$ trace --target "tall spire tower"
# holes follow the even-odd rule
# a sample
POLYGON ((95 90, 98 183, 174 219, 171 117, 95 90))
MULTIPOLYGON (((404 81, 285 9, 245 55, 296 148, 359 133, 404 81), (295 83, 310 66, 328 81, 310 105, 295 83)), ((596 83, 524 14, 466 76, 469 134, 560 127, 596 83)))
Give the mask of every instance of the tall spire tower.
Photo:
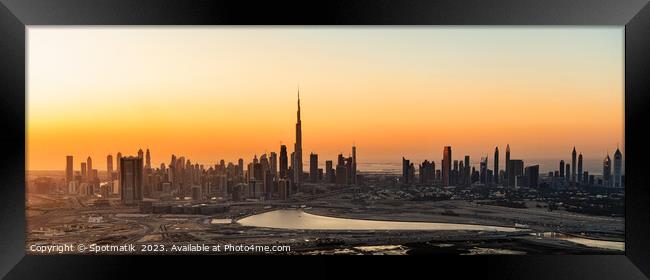
POLYGON ((303 172, 302 151, 302 133, 301 128, 300 107, 300 103, 299 88, 298 86, 297 116, 296 131, 296 135, 294 151, 294 164, 295 162, 294 171, 294 183, 299 187, 302 177, 303 172))

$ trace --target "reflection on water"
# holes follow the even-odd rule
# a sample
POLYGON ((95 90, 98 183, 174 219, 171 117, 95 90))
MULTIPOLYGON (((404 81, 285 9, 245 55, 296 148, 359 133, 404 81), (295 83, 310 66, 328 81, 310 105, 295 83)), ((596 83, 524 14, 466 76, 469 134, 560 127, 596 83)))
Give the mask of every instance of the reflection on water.
POLYGON ((624 251, 625 247, 624 242, 611 241, 599 240, 585 238, 553 232, 546 232, 542 233, 532 233, 531 235, 542 237, 558 239, 567 241, 579 244, 590 247, 606 249, 624 251))
POLYGON ((211 224, 229 224, 233 221, 230 219, 212 219, 211 222, 211 224))
POLYGON ((406 255, 407 252, 407 248, 401 245, 378 245, 374 246, 358 246, 353 248, 357 250, 366 253, 381 255, 406 255))
POLYGON ((300 210, 276 210, 244 218, 238 221, 239 224, 246 226, 289 229, 316 230, 454 230, 487 231, 511 232, 518 231, 514 228, 493 226, 446 223, 414 222, 385 221, 338 218, 310 214, 300 210))
POLYGON ((493 255, 497 254, 504 255, 525 255, 526 253, 522 251, 511 250, 509 249, 489 248, 485 248, 477 247, 475 248, 469 249, 469 253, 460 254, 463 255, 493 255))

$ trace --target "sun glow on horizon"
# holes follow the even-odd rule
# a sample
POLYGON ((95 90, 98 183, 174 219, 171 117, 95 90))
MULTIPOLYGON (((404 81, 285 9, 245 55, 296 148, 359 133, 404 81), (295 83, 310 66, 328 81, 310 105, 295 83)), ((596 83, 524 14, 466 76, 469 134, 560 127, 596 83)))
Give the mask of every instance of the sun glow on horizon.
POLYGON ((355 142, 361 162, 399 162, 402 158, 441 160, 443 146, 452 145, 454 160, 468 154, 474 158, 492 154, 495 146, 499 146, 502 160, 506 144, 510 144, 517 158, 567 158, 574 145, 587 158, 601 158, 624 143, 624 31, 622 27, 341 27, 332 28, 310 27, 28 27, 26 133, 27 170, 61 170, 65 168, 65 155, 74 155, 76 170, 81 160, 91 155, 96 169, 105 170, 107 154, 135 155, 139 148, 151 150, 153 164, 168 163, 172 153, 202 164, 213 164, 222 159, 234 162, 241 157, 247 162, 256 154, 279 151, 281 142, 293 151, 296 116, 296 90, 300 83, 303 142, 303 161, 307 162, 310 151, 318 154, 321 164, 341 153, 348 155, 355 142))

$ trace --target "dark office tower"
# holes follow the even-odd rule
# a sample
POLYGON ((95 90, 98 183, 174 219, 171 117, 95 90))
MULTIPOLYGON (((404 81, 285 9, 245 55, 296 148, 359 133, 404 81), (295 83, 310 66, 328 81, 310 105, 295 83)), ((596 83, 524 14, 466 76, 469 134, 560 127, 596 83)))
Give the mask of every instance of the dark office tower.
MULTIPOLYGON (((290 172, 287 173, 287 177, 291 179, 290 180, 292 183, 292 188, 294 184, 294 181, 293 181, 295 177, 294 178, 295 168, 295 154, 293 151, 290 155, 290 169, 289 167, 290 172)), ((292 191, 291 193, 293 193, 292 191)))
POLYGON ((565 164, 564 160, 561 160, 559 166, 559 176, 563 178, 566 176, 564 174, 565 170, 565 164))
POLYGON ((467 187, 471 186, 472 180, 471 182, 470 161, 470 156, 466 155, 464 158, 464 167, 465 169, 464 174, 465 184, 467 187))
POLYGON ((142 149, 139 149, 138 152, 138 157, 142 159, 144 158, 144 153, 142 149))
POLYGON ((539 177, 539 165, 532 165, 534 166, 529 166, 525 168, 524 175, 524 177, 528 180, 527 185, 529 187, 534 187, 534 188, 538 187, 539 177))
POLYGON ((92 160, 90 156, 87 159, 87 171, 88 181, 92 181, 96 178, 93 177, 92 169, 93 170, 92 164, 92 160))
POLYGON ((121 202, 124 204, 133 204, 143 200, 143 159, 140 157, 123 157, 120 164, 121 168, 120 172, 121 174, 120 188, 121 202))
POLYGON ((572 160, 571 167, 572 165, 571 174, 571 182, 574 183, 575 183, 576 179, 576 170, 577 164, 576 160, 577 155, 575 147, 574 146, 572 153, 572 160))
POLYGON ((310 181, 312 182, 316 182, 318 179, 318 155, 313 153, 310 153, 310 181))
POLYGON ((328 160, 324 163, 326 163, 325 172, 325 181, 332 184, 334 176, 333 169, 333 162, 330 160, 328 160))
POLYGON ((583 170, 583 157, 581 153, 578 155, 577 172, 577 178, 578 182, 582 182, 585 180, 582 180, 583 170))
POLYGON ((603 185, 607 187, 608 187, 612 184, 610 184, 611 180, 611 160, 608 154, 607 155, 603 162, 603 185))
POLYGON ((145 160, 145 167, 147 168, 151 168, 151 160, 150 151, 147 147, 145 157, 146 162, 145 160))
POLYGON ((586 171, 583 172, 582 180, 583 184, 587 184, 588 183, 589 173, 586 171))
MULTIPOLYGON (((237 175, 241 177, 245 176, 244 175, 244 161, 241 157, 239 160, 238 158, 238 164, 237 169, 238 167, 237 175)), ((285 150, 286 152, 286 148, 285 146, 285 150)), ((285 156, 286 158, 286 154, 285 152, 285 156)))
POLYGON ((122 177, 120 177, 121 175, 120 169, 121 165, 121 160, 122 156, 121 152, 118 152, 116 155, 117 172, 118 176, 118 180, 122 177))
POLYGON ((459 162, 458 160, 454 160, 453 163, 453 169, 451 173, 451 178, 452 176, 451 183, 452 185, 456 185, 458 184, 459 170, 459 162))
POLYGON ((499 183, 499 151, 498 147, 499 146, 495 147, 494 158, 494 181, 495 185, 499 183))
POLYGON ((408 178, 409 178, 408 180, 412 185, 415 181, 415 168, 413 163, 410 163, 409 167, 408 178))
MULTIPOLYGON (((346 158, 345 166, 346 172, 346 184, 349 185, 353 184, 353 159, 350 155, 350 157, 346 158)), ((411 168, 413 168, 412 164, 411 163, 411 168)))
POLYGON ((435 170, 433 162, 429 162, 428 160, 424 160, 420 165, 419 172, 420 180, 420 184, 425 185, 429 185, 433 184, 435 176, 435 170))
POLYGON ((566 163, 568 164, 565 164, 565 180, 568 182, 570 182, 570 176, 571 168, 570 170, 571 164, 566 163))
POLYGON ((294 171, 294 184, 299 187, 301 182, 303 172, 302 151, 302 136, 301 127, 300 108, 300 104, 299 89, 298 92, 298 100, 297 104, 298 106, 297 113, 296 134, 294 154, 294 166, 292 166, 294 171))
POLYGON ((339 154, 336 169, 336 183, 340 185, 342 185, 346 183, 347 176, 346 173, 345 159, 342 154, 339 154))
POLYGON ((614 168, 613 187, 619 188, 623 187, 622 174, 622 154, 617 146, 617 149, 614 154, 614 168))
POLYGON ((419 165, 419 181, 422 185, 426 184, 426 173, 425 169, 427 164, 428 166, 428 161, 425 160, 424 162, 419 165))
MULTIPOLYGON (((402 181, 404 184, 408 184, 409 171, 410 161, 406 159, 403 156, 402 161, 402 181)), ((337 175, 338 177, 338 174, 337 175)))
POLYGON ((271 151, 269 160, 270 168, 270 172, 273 177, 277 177, 278 166, 277 159, 277 153, 271 151))
POLYGON ((506 153, 505 164, 506 162, 505 170, 506 182, 505 180, 506 186, 510 186, 510 148, 508 143, 506 149, 506 153))
POLYGON ((87 181, 88 179, 87 164, 85 162, 81 162, 81 168, 80 166, 81 172, 82 181, 87 181))
POLYGON ((71 181, 72 182, 74 178, 73 179, 74 174, 73 167, 73 156, 66 156, 66 189, 69 185, 71 181))
POLYGON ((357 162, 356 151, 356 147, 354 144, 352 147, 352 184, 355 185, 357 184, 357 162))
POLYGON ((271 173, 270 169, 269 158, 265 156, 267 155, 265 154, 263 154, 260 158, 260 167, 261 165, 262 169, 259 174, 261 176, 258 178, 263 179, 264 179, 266 175, 266 171, 269 171, 269 175, 271 173))
POLYGON ((107 165, 108 181, 112 181, 113 179, 112 174, 113 176, 113 160, 112 155, 109 154, 107 157, 107 165))
POLYGON ((489 183, 488 182, 487 177, 487 169, 488 159, 489 158, 485 157, 481 159, 480 164, 479 174, 480 176, 480 183, 485 184, 489 183))
POLYGON ((279 162, 279 169, 280 167, 279 174, 280 178, 285 179, 287 178, 288 163, 287 150, 286 145, 281 145, 280 157, 279 162))
POLYGON ((450 175, 452 160, 452 155, 451 146, 445 146, 443 150, 442 171, 442 183, 445 187, 450 185, 450 175))
POLYGON ((522 185, 521 182, 517 182, 517 178, 523 175, 524 169, 524 165, 523 160, 512 159, 514 160, 510 160, 508 165, 509 171, 509 186, 511 187, 515 187, 519 185, 522 185))
POLYGON ((461 185, 465 185, 465 163, 461 160, 458 164, 458 184, 461 185))

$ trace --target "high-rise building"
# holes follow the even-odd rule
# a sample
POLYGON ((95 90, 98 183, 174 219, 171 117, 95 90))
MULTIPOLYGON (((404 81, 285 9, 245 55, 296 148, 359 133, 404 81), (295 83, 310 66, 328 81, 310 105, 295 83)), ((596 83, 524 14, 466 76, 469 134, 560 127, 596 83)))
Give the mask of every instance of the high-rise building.
POLYGON ((565 169, 565 164, 564 160, 561 160, 559 166, 559 176, 563 178, 565 177, 565 173, 564 175, 565 169))
POLYGON ((288 161, 287 150, 286 145, 281 145, 280 157, 279 162, 280 160, 279 167, 279 177, 283 179, 287 179, 288 165, 288 161))
POLYGON ((292 166, 294 173, 294 184, 299 188, 301 181, 303 173, 302 150, 302 136, 301 127, 300 108, 300 104, 299 89, 298 91, 298 97, 297 106, 298 104, 297 114, 296 133, 295 138, 294 161, 294 166, 292 166))
POLYGON ((357 184, 357 162, 356 151, 356 147, 354 144, 352 147, 352 184, 355 185, 357 184))
POLYGON ((278 198, 282 200, 284 200, 288 199, 289 189, 289 182, 285 179, 281 179, 279 180, 278 181, 278 198))
MULTIPOLYGON (((409 171, 410 161, 402 157, 402 182, 405 184, 409 184, 410 182, 408 181, 409 177, 409 171)), ((338 174, 337 175, 338 177, 338 174)))
POLYGON ((66 156, 66 187, 68 187, 71 181, 72 182, 74 180, 73 175, 74 177, 73 164, 73 156, 66 156))
POLYGON ((325 181, 331 183, 333 183, 335 178, 334 173, 333 164, 332 160, 328 160, 326 161, 325 174, 325 181))
POLYGON ((499 183, 499 151, 498 147, 499 146, 495 147, 494 158, 494 181, 495 185, 499 183))
MULTIPOLYGON (((244 160, 241 158, 238 159, 237 172, 237 176, 243 178, 244 174, 244 160)), ((285 149, 286 151, 286 148, 285 149)))
POLYGON ((80 166, 81 172, 82 181, 86 181, 88 180, 87 163, 85 162, 81 162, 80 166))
POLYGON ((464 163, 465 162, 461 161, 459 163, 459 169, 458 182, 456 182, 460 185, 465 185, 465 170, 464 163))
POLYGON ((93 169, 92 160, 90 156, 87 159, 87 166, 86 164, 87 171, 88 181, 93 181, 95 178, 94 179, 92 171, 93 169))
POLYGON ((611 159, 609 156, 609 154, 607 154, 607 155, 603 162, 603 184, 605 187, 609 187, 611 184, 611 159))
POLYGON ((505 163, 506 163, 505 170, 506 182, 505 180, 506 186, 510 186, 510 149, 509 144, 507 144, 506 151, 505 163))
MULTIPOLYGON (((465 185, 468 187, 470 187, 472 182, 471 177, 470 157, 469 154, 468 156, 467 154, 464 158, 464 163, 465 173, 464 171, 465 185)), ((435 170, 435 166, 434 164, 434 168, 435 170)))
POLYGON ((539 165, 534 165, 530 166, 525 167, 524 176, 528 181, 527 184, 528 187, 535 187, 535 188, 539 186, 539 165))
POLYGON ((511 159, 509 162, 508 166, 509 170, 509 177, 508 179, 509 183, 509 187, 515 187, 522 184, 519 183, 521 182, 516 182, 518 177, 523 175, 524 169, 524 165, 523 160, 511 159))
POLYGON ((581 183, 585 180, 582 179, 583 171, 583 157, 581 153, 578 155, 577 172, 577 181, 581 183))
POLYGON ((442 171, 442 183, 444 187, 449 186, 450 181, 450 174, 452 161, 451 146, 445 146, 443 150, 442 171))
POLYGON ((434 180, 435 173, 433 164, 427 160, 425 160, 420 164, 419 168, 420 184, 425 185, 429 185, 433 184, 434 180))
POLYGON ((150 151, 147 147, 146 151, 145 160, 146 160, 145 163, 145 167, 149 169, 150 167, 151 169, 151 160, 150 151))
POLYGON ((353 160, 351 156, 345 159, 346 176, 346 184, 349 185, 353 184, 353 160))
POLYGON ((138 157, 142 159, 144 159, 144 153, 142 149, 139 149, 138 152, 138 157))
POLYGON ((112 181, 113 179, 113 160, 112 155, 109 154, 107 157, 107 175, 108 181, 112 181))
POLYGON ((336 176, 335 174, 337 184, 342 185, 346 184, 347 175, 346 172, 345 159, 342 154, 339 154, 338 157, 336 168, 336 176))
POLYGON ((570 179, 571 168, 570 170, 571 164, 566 163, 568 164, 565 164, 565 180, 568 182, 570 182, 571 177, 570 179))
POLYGON ((269 159, 270 168, 270 172, 271 174, 274 178, 277 177, 278 166, 277 159, 277 153, 271 151, 269 159))
POLYGON ((619 188, 623 187, 622 176, 622 154, 617 146, 617 149, 614 154, 614 174, 613 183, 614 181, 613 187, 619 188))
POLYGON ((576 170, 577 164, 576 160, 577 155, 575 147, 574 146, 572 153, 572 159, 571 168, 572 166, 571 173, 571 182, 574 183, 576 182, 576 170))
POLYGON ((488 157, 486 156, 481 159, 479 169, 480 183, 484 184, 488 184, 487 175, 487 171, 488 157))
POLYGON ((413 183, 415 183, 415 168, 413 163, 410 163, 408 173, 408 182, 413 183))
POLYGON ((142 201, 143 195, 143 159, 140 157, 122 157, 120 164, 121 168, 120 173, 121 173, 120 188, 121 200, 123 204, 133 204, 142 201))
POLYGON ((121 171, 120 173, 121 167, 121 160, 122 156, 121 152, 118 152, 116 155, 117 172, 118 176, 118 181, 121 177, 121 171))
POLYGON ((313 153, 310 153, 310 181, 313 182, 317 182, 318 180, 318 155, 313 153))

